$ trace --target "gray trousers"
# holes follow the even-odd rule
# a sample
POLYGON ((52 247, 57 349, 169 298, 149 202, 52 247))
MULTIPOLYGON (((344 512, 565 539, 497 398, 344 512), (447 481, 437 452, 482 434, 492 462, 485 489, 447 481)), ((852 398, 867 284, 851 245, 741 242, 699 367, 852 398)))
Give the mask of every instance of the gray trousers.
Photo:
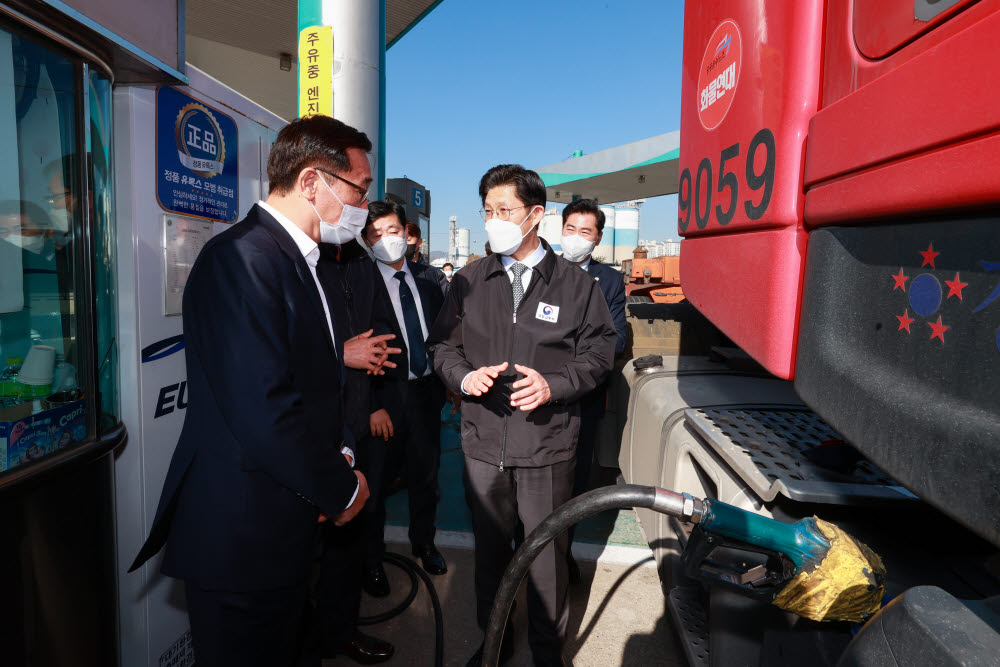
MULTIPOLYGON (((497 466, 466 457, 464 477, 466 498, 471 510, 475 540, 475 583, 478 625, 485 630, 500 581, 513 555, 512 542, 515 535, 515 522, 518 517, 523 524, 525 535, 529 535, 552 511, 571 498, 574 480, 575 459, 547 466, 528 468, 507 468, 501 473, 497 466)), ((536 664, 558 664, 569 617, 567 588, 568 582, 566 559, 568 539, 565 532, 552 541, 535 559, 528 574, 528 589, 529 643, 536 664)))

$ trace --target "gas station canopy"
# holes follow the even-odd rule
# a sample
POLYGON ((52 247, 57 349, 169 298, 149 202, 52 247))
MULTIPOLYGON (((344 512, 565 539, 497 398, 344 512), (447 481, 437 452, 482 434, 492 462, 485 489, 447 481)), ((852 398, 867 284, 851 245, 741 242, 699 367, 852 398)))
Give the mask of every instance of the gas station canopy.
MULTIPOLYGON (((188 61, 287 120, 297 117, 296 70, 298 35, 298 0, 186 0, 184 13, 188 61), (290 71, 279 71, 280 54, 291 54, 290 71)), ((386 48, 390 47, 432 11, 443 0, 385 0, 386 48)))
POLYGON ((545 184, 548 202, 568 203, 580 198, 591 198, 605 204, 676 193, 678 185, 679 130, 593 153, 572 158, 536 170, 545 184))
MULTIPOLYGON (((186 4, 186 30, 188 34, 211 39, 238 48, 253 52, 276 57, 282 52, 292 53, 294 58, 297 36, 297 0, 188 0, 186 4)), ((386 46, 390 46, 426 16, 442 0, 386 0, 386 46)))

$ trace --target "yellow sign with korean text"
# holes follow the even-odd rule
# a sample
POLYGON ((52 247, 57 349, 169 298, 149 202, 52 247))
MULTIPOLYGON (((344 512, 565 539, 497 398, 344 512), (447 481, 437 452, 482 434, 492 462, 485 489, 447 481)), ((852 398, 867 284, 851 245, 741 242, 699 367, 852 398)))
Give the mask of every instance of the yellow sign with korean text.
POLYGON ((299 96, 298 111, 300 117, 319 113, 333 117, 333 38, 331 26, 312 26, 301 30, 299 37, 298 53, 299 65, 299 96))

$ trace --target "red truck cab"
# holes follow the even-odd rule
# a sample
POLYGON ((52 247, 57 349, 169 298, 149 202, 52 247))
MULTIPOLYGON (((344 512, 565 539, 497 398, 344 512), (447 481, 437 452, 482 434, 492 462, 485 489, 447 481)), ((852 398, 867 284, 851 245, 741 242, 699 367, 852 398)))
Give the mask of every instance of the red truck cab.
POLYGON ((681 280, 688 300, 773 375, 792 381, 801 398, 869 459, 923 499, 994 544, 1000 544, 1000 312, 1000 122, 1000 61, 995 52, 1000 29, 1000 2, 993 0, 810 0, 767 3, 730 0, 710 0, 686 5, 683 68, 678 227, 682 237, 681 280))

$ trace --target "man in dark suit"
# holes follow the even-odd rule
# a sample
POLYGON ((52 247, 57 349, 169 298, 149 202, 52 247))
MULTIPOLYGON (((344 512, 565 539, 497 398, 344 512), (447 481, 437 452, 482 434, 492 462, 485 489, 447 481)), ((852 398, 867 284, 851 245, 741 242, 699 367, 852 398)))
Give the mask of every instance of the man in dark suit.
MULTIPOLYGON (((400 204, 389 202, 372 202, 363 235, 376 258, 380 276, 376 281, 386 294, 394 313, 393 328, 398 346, 404 351, 396 360, 396 368, 375 379, 380 404, 388 410, 390 419, 374 434, 392 438, 393 453, 386 465, 388 472, 401 467, 407 481, 410 518, 409 537, 414 555, 419 557, 425 570, 431 574, 444 574, 447 570, 446 562, 434 545, 436 511, 439 498, 438 471, 440 456, 440 414, 445 398, 445 388, 434 374, 425 346, 427 335, 443 304, 446 282, 440 270, 425 264, 414 263, 405 258, 407 247, 405 212, 400 204)), ((380 561, 372 561, 370 579, 384 579, 380 561)), ((384 525, 384 509, 380 509, 380 526, 384 525)), ((376 549, 383 550, 385 546, 380 538, 376 549)), ((380 507, 384 508, 384 498, 379 498, 380 507)))
POLYGON ((358 467, 367 478, 371 495, 361 513, 346 526, 324 525, 322 529, 324 543, 319 576, 314 594, 316 608, 311 625, 310 664, 318 664, 321 659, 344 654, 360 664, 374 664, 390 659, 395 651, 390 643, 361 632, 357 627, 366 562, 366 550, 375 532, 381 545, 383 525, 377 525, 376 501, 382 494, 382 462, 385 442, 373 435, 377 424, 388 418, 388 413, 379 403, 371 379, 396 365, 387 359, 402 352, 400 348, 388 347, 396 336, 391 333, 394 316, 387 299, 375 282, 382 282, 373 261, 356 239, 342 244, 321 243, 317 272, 335 315, 337 333, 345 342, 344 362, 347 368, 344 389, 345 419, 354 439, 358 467))
MULTIPOLYGON (((624 283, 622 273, 592 258, 593 248, 601 242, 606 217, 593 199, 582 199, 565 206, 562 213, 563 221, 561 244, 564 258, 576 264, 589 273, 597 283, 608 305, 617 334, 615 357, 620 356, 625 350, 627 333, 624 283)), ((573 495, 578 495, 587 490, 591 471, 598 423, 605 410, 608 385, 604 382, 581 400, 581 428, 577 451, 577 459, 573 495)), ((570 583, 577 583, 580 579, 579 569, 570 550, 567 550, 570 583)), ((569 535, 571 544, 574 531, 571 527, 569 535)))
POLYGON ((354 237, 363 222, 371 177, 367 154, 372 145, 364 134, 327 116, 313 116, 293 121, 279 133, 269 157, 270 197, 254 206, 245 219, 211 240, 198 257, 185 289, 183 308, 189 400, 184 426, 169 467, 150 535, 130 569, 135 570, 166 545, 162 573, 184 581, 195 657, 199 667, 222 665, 284 666, 295 661, 301 615, 305 604, 308 574, 321 522, 346 523, 360 511, 368 497, 365 476, 353 470, 342 400, 344 341, 336 334, 329 304, 316 276, 320 239, 354 237))

